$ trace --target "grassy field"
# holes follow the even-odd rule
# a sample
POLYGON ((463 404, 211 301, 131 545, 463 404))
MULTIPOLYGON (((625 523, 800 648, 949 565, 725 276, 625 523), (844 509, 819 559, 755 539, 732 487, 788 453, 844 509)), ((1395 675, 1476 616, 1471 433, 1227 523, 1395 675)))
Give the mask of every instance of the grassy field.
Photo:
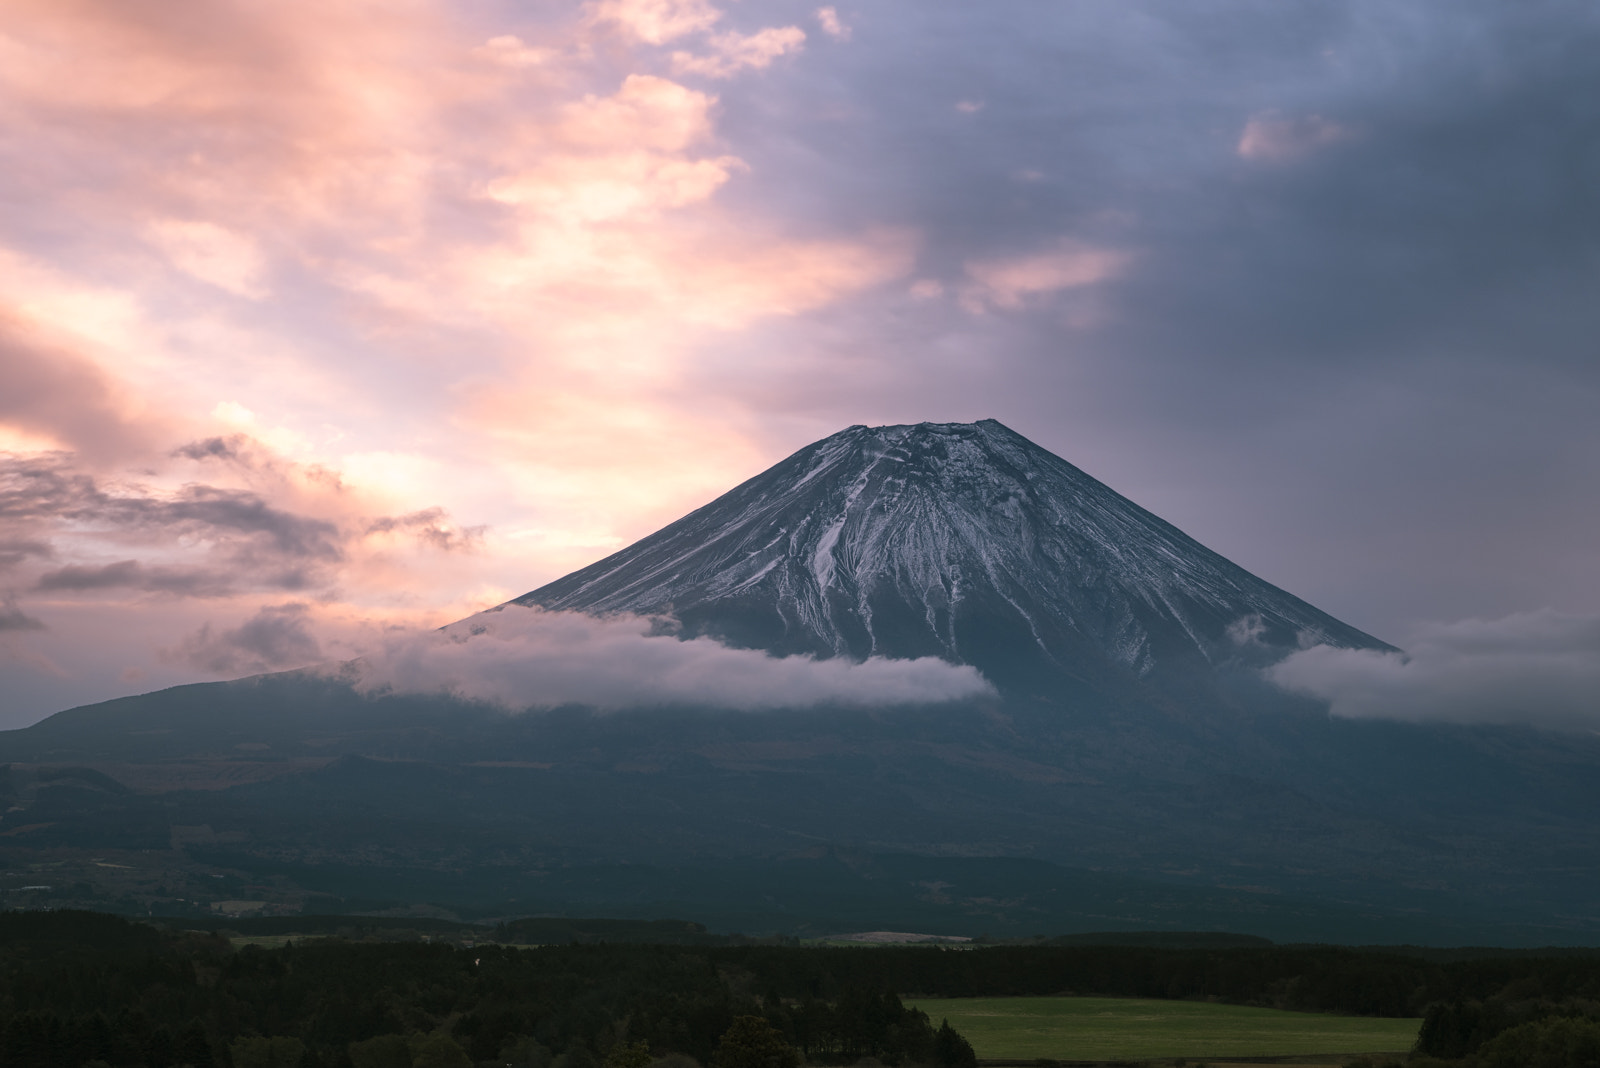
POLYGON ((979 1059, 1134 1060, 1153 1058, 1223 1059, 1237 1057, 1343 1054, 1408 1050, 1416 1039, 1420 1019, 1383 1019, 1300 1013, 1202 1002, 1069 997, 1012 998, 920 999, 909 1002, 927 1013, 936 1026, 945 1018, 972 1043, 979 1059))

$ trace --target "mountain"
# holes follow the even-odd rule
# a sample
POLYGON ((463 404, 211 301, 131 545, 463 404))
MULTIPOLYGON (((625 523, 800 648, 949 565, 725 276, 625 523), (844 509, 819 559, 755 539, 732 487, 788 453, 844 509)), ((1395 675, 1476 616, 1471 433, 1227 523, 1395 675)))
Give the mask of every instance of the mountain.
POLYGON ((777 653, 850 658, 935 656, 974 666, 998 686, 998 696, 926 706, 735 711, 672 707, 604 713, 570 707, 519 715, 434 693, 359 693, 346 673, 322 669, 187 686, 66 711, 0 740, 0 884, 9 901, 147 911, 426 909, 476 915, 669 916, 748 931, 920 930, 948 934, 1227 929, 1285 940, 1570 943, 1600 938, 1592 888, 1600 878, 1600 739, 1513 728, 1345 720, 1266 685, 1257 669, 1306 644, 1391 648, 1239 568, 1065 462, 995 422, 850 428, 804 449, 657 534, 499 608, 674 616, 680 633, 777 653))
POLYGON ((1224 663, 1266 663, 1300 647, 1392 648, 1241 569, 1063 460, 992 419, 975 423, 853 427, 814 443, 682 519, 601 561, 516 599, 545 609, 672 615, 690 636, 706 634, 730 644, 781 654, 905 658, 932 656, 973 665, 1000 685, 1047 693, 1067 680, 1100 684, 1156 676, 1191 680, 1224 663))

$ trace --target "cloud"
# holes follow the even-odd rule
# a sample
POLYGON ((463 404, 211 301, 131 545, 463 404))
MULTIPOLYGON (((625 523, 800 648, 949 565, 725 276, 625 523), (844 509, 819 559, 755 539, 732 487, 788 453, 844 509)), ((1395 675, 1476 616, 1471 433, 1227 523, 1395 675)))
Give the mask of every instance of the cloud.
POLYGON ((12 539, 0 540, 0 571, 11 570, 31 558, 49 559, 53 554, 53 549, 46 541, 22 539, 12 539))
POLYGON ((366 534, 403 532, 410 534, 423 543, 442 552, 474 551, 482 547, 486 526, 461 527, 450 523, 444 508, 433 507, 405 515, 394 517, 381 517, 372 521, 366 528, 366 534))
POLYGON ((315 606, 423 626, 470 614, 617 549, 813 439, 847 424, 998 416, 1265 576, 1372 631, 1530 604, 1592 607, 1600 593, 1597 530, 1596 459, 1596 200, 1580 147, 1597 143, 1600 21, 1580 5, 1340 3, 1260 6, 1237 18, 1189 4, 1055 5, 1044 20, 1013 4, 876 9, 849 47, 812 47, 722 81, 674 76, 673 52, 721 63, 716 45, 794 23, 830 45, 829 26, 812 5, 645 0, 545 5, 217 0, 201 5, 15 0, 0 31, 0 270, 0 450, 75 452, 71 471, 107 494, 176 501, 185 482, 255 497, 277 513, 331 524, 337 559, 283 565, 270 535, 208 525, 7 517, 0 542, 46 546, 47 555, 0 547, 5 582, 52 631, 12 635, 86 677, 106 658, 91 618, 167 627, 144 647, 171 646, 210 612, 233 627, 298 580, 315 606), (109 565, 229 574, 240 592, 227 606, 122 586, 35 591, 44 572, 109 565), (486 530, 475 552, 439 551, 470 539, 378 523, 435 506, 486 530), (1088 248, 1139 250, 1115 276, 1087 284, 1056 235, 1088 248), (247 463, 201 447, 241 431, 264 445, 247 463))
MULTIPOLYGON (((67 591, 76 592, 122 588, 189 597, 226 597, 238 592, 238 586, 230 574, 199 568, 164 567, 159 566, 147 567, 138 561, 129 559, 101 566, 72 565, 42 574, 34 587, 39 592, 67 591)), ((263 584, 298 588, 303 585, 303 573, 291 570, 276 572, 277 581, 263 584)))
POLYGON ((225 437, 216 436, 188 443, 173 450, 172 455, 196 461, 215 460, 242 463, 249 463, 249 439, 243 435, 236 434, 225 437))
POLYGON ((28 318, 0 307, 0 427, 8 426, 34 433, 50 446, 70 448, 98 463, 143 452, 150 445, 156 429, 140 416, 115 378, 28 318))
POLYGON ((34 592, 81 595, 110 590, 135 590, 182 597, 223 597, 248 589, 302 589, 327 582, 346 559, 346 536, 333 521, 284 510, 252 491, 192 483, 167 491, 132 484, 110 485, 75 467, 71 455, 0 457, 0 528, 27 551, 17 553, 16 566, 31 556, 41 560, 77 553, 136 548, 154 559, 127 558, 109 563, 73 562, 36 575, 34 592))
MULTIPOLYGON (((52 595, 115 596, 184 574, 236 572, 240 595, 289 586, 389 609, 402 600, 461 615, 522 591, 496 587, 532 567, 528 585, 589 561, 652 520, 669 518, 754 469, 759 455, 746 414, 713 398, 685 410, 686 380, 703 347, 767 319, 796 317, 891 281, 914 260, 916 235, 903 228, 798 225, 750 200, 729 211, 719 194, 751 173, 720 130, 722 100, 671 78, 673 48, 705 75, 755 71, 803 45, 798 26, 725 29, 721 9, 702 0, 612 0, 541 11, 465 8, 438 0, 402 4, 220 1, 193 18, 101 0, 60 5, 21 3, 0 38, 0 191, 13 206, 0 225, 0 449, 75 455, 31 479, 32 506, 8 514, 0 538, 52 545, 52 595), (497 568, 487 562, 490 521, 521 540, 497 568), (474 521, 409 520, 436 507, 474 521), (675 456, 655 447, 664 435, 679 442, 675 456)), ((15 580, 26 591, 44 577, 36 570, 15 580)))
POLYGON ((1270 680, 1286 690, 1328 700, 1332 714, 1343 717, 1474 723, 1525 724, 1543 728, 1600 730, 1600 617, 1543 610, 1491 620, 1470 620, 1421 628, 1402 654, 1318 646, 1295 653, 1265 672, 1270 680))
MULTIPOLYGON (((704 0, 595 0, 586 7, 590 23, 614 25, 645 44, 660 45, 692 34, 707 32, 721 19, 723 12, 704 0)), ((728 78, 741 71, 766 68, 779 56, 801 50, 807 35, 798 26, 767 27, 750 34, 729 31, 709 37, 709 55, 680 50, 671 54, 672 68, 675 74, 693 74, 715 78, 728 78)), ((847 34, 831 7, 818 12, 825 31, 838 36, 847 34)), ((497 38, 500 56, 526 50, 516 38, 497 38)))
POLYGON ((753 34, 745 35, 734 32, 713 36, 709 42, 714 54, 701 56, 679 51, 672 54, 673 68, 676 73, 698 74, 715 78, 727 78, 743 70, 765 68, 782 55, 800 51, 807 37, 798 26, 765 28, 753 34))
POLYGON ((1323 148, 1354 138, 1356 134, 1354 127, 1329 120, 1319 115, 1286 117, 1275 113, 1265 113, 1250 117, 1242 131, 1236 147, 1237 155, 1246 159, 1279 163, 1301 158, 1323 148))
POLYGON ((41 621, 25 614, 17 605, 14 597, 9 596, 0 602, 0 633, 11 631, 31 631, 44 630, 45 626, 41 621))
POLYGON ((222 467, 212 474, 236 473, 259 484, 256 488, 195 483, 167 486, 108 481, 78 469, 70 453, 0 457, 0 529, 9 535, 0 545, 0 567, 15 571, 32 562, 32 592, 81 597, 100 591, 136 591, 177 597, 224 598, 256 591, 319 590, 325 593, 403 544, 445 555, 480 552, 488 528, 456 525, 444 508, 436 506, 398 515, 371 517, 327 472, 304 471, 271 455, 256 441, 238 435, 203 439, 174 450, 173 456, 222 467), (105 562, 105 556, 120 550, 141 554, 105 562), (49 570, 39 570, 45 561, 67 561, 49 570))
POLYGON ((1261 614, 1249 614, 1234 621, 1226 627, 1226 634, 1230 640, 1240 647, 1259 647, 1263 645, 1262 638, 1268 633, 1266 624, 1261 614))
POLYGON ((659 45, 691 33, 707 30, 721 18, 722 12, 705 0, 595 0, 586 6, 591 19, 597 23, 613 23, 645 43, 659 45))
POLYGON ((359 662, 359 688, 367 692, 444 693, 518 710, 573 704, 611 710, 634 707, 686 706, 752 710, 833 705, 862 706, 935 703, 993 696, 994 690, 974 668, 927 657, 913 660, 778 658, 760 651, 731 648, 705 637, 684 641, 671 635, 669 621, 626 615, 603 618, 508 605, 467 619, 441 631, 395 639, 359 662))
POLYGON ((825 6, 818 9, 815 13, 818 23, 826 34, 838 40, 849 40, 851 33, 851 28, 843 23, 835 7, 831 6, 825 6))
POLYGON ((238 534, 260 541, 282 556, 319 561, 338 561, 342 556, 335 524, 323 519, 293 514, 275 507, 254 493, 204 485, 188 485, 169 498, 102 495, 86 513, 98 513, 99 517, 124 529, 152 528, 198 536, 226 536, 238 534))
POLYGON ((554 49, 531 47, 516 35, 502 35, 491 39, 473 52, 493 63, 512 68, 539 66, 553 61, 559 55, 554 49))
POLYGON ((310 630, 308 606, 298 602, 263 608, 238 628, 214 630, 208 622, 176 647, 163 652, 163 660, 183 662, 201 671, 220 676, 232 676, 308 666, 322 658, 321 645, 310 630))
POLYGON ((971 311, 981 311, 990 306, 1011 309, 1022 307, 1026 298, 1091 285, 1118 277, 1131 261, 1133 256, 1125 251, 1091 246, 1068 240, 1053 250, 1015 257, 972 261, 964 266, 971 283, 962 292, 962 304, 971 311))
POLYGON ((196 279, 238 296, 260 301, 269 295, 265 283, 266 262, 256 241, 248 236, 205 221, 166 219, 151 224, 152 238, 175 267, 196 279))

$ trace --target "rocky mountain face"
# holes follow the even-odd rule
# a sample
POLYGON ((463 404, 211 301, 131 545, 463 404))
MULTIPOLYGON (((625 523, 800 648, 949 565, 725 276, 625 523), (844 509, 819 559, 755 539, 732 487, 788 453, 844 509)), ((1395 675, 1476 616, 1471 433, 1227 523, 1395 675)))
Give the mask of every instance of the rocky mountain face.
POLYGON ((931 655, 976 666, 1001 686, 1047 693, 1065 679, 1106 683, 1124 676, 1191 679, 1221 664, 1266 662, 1304 645, 1390 648, 1240 568, 1063 460, 992 419, 975 423, 853 427, 814 443, 698 510, 612 556, 529 593, 514 603, 560 610, 670 614, 688 635, 709 634, 731 644, 785 654, 905 658, 931 655))

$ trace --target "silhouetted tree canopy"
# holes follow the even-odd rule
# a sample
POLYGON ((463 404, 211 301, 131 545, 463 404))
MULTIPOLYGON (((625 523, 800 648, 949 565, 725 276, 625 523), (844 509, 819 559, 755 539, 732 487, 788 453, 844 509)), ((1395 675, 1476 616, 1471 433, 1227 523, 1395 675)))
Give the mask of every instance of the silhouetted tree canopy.
POLYGON ((776 1028, 761 1016, 742 1015, 737 1017, 722 1037, 712 1058, 712 1068, 798 1068, 799 1057, 796 1051, 776 1028))
POLYGON ((936 1027, 900 995, 959 997, 1061 994, 1208 999, 1305 1011, 1424 1017, 1417 1052, 1440 1058, 1478 1057, 1486 1068, 1515 1060, 1583 1056, 1600 1012, 1600 955, 1364 951, 1334 947, 1216 946, 1197 948, 1036 945, 961 949, 589 944, 536 947, 310 938, 271 949, 89 913, 0 913, 0 1063, 7 1068, 73 1068, 97 1062, 115 1068, 411 1068, 489 1063, 528 1068, 686 1068, 739 1056, 746 1062, 797 1052, 810 1064, 853 1064, 870 1056, 888 1068, 974 1068, 972 1046, 947 1025, 936 1027))

